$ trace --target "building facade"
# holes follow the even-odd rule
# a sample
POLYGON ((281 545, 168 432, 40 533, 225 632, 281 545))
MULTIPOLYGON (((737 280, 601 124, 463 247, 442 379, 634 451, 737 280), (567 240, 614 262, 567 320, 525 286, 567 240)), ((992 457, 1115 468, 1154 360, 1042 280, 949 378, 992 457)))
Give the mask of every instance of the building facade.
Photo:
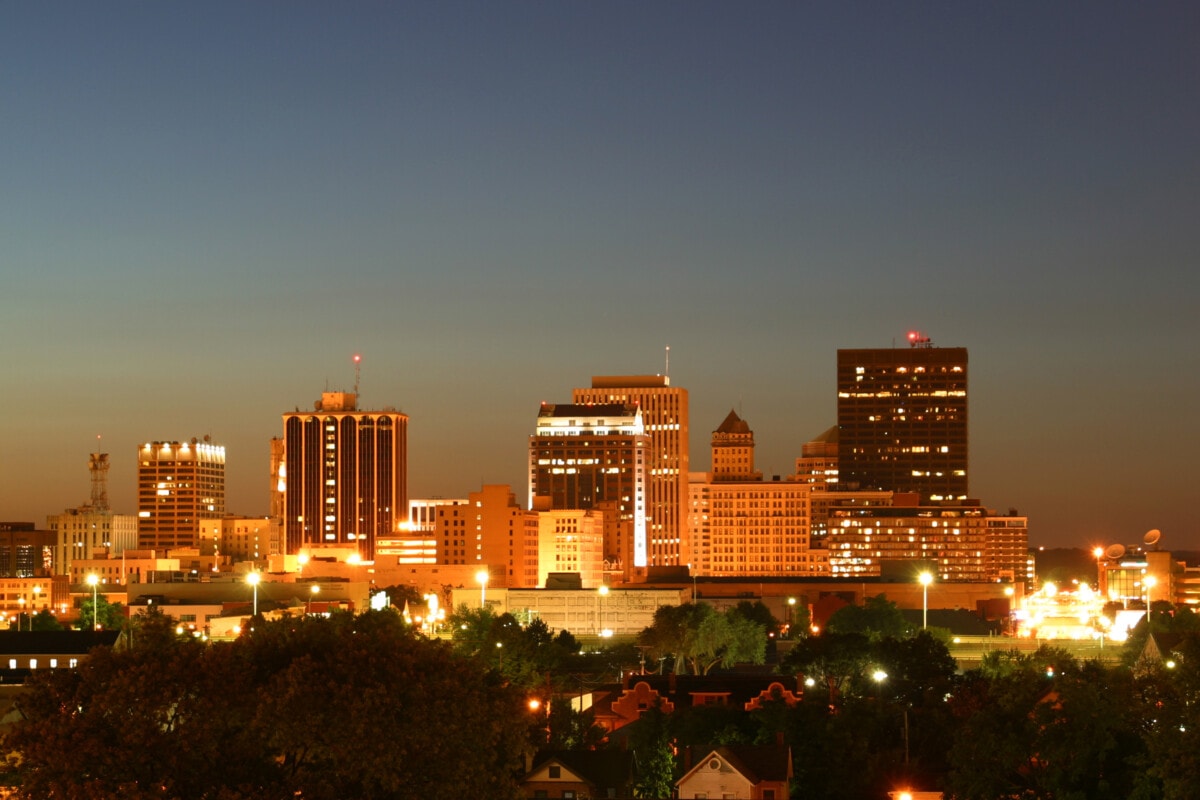
POLYGON ((890 567, 904 568, 900 562, 910 563, 912 572, 930 568, 939 582, 1012 582, 1025 580, 1028 545, 1028 525, 1026 517, 1003 515, 979 505, 977 501, 920 506, 916 493, 894 495, 892 505, 834 504, 828 509, 828 535, 825 543, 828 550, 831 575, 835 577, 868 577, 885 575, 890 567))
POLYGON ((123 550, 136 548, 138 541, 138 516, 115 514, 109 506, 107 495, 107 476, 109 468, 109 455, 105 453, 93 453, 88 456, 92 490, 89 502, 79 507, 66 509, 62 514, 47 515, 47 528, 55 537, 53 562, 55 574, 65 575, 70 573, 72 562, 78 559, 90 559, 102 553, 120 554, 123 550))
POLYGON ((649 543, 647 537, 647 479, 649 437, 645 434, 642 415, 638 405, 623 403, 600 403, 596 404, 543 404, 539 411, 536 430, 529 442, 529 506, 536 511, 563 510, 594 510, 603 512, 605 523, 603 553, 610 566, 629 576, 649 565, 649 543))
POLYGON ((199 525, 202 520, 219 519, 225 514, 225 447, 214 444, 207 436, 202 439, 193 438, 190 442, 148 442, 138 448, 138 548, 164 552, 169 548, 198 546, 199 525))
POLYGON ((959 500, 968 497, 968 361, 966 348, 933 348, 927 339, 910 333, 910 347, 885 349, 841 349, 837 354, 838 430, 838 488, 844 491, 877 490, 919 493, 924 501, 959 500))
POLYGON ((810 576, 816 574, 821 565, 813 560, 809 545, 811 485, 795 481, 763 481, 761 472, 755 470, 753 430, 733 410, 711 436, 713 473, 693 473, 689 485, 689 507, 687 535, 691 560, 688 566, 695 576, 810 576))
POLYGON ((470 565, 488 570, 488 585, 512 588, 532 588, 538 585, 538 564, 537 526, 529 524, 531 513, 518 505, 510 485, 483 485, 480 491, 470 493, 465 503, 436 504, 432 535, 437 554, 436 563, 447 565, 470 565))
POLYGON ((689 468, 689 403, 687 390, 671 386, 669 377, 663 375, 639 376, 593 376, 590 388, 576 388, 573 393, 574 403, 617 403, 636 404, 640 410, 648 439, 646 472, 647 476, 645 521, 647 529, 647 550, 644 564, 634 562, 637 569, 647 566, 676 566, 688 563, 686 528, 689 468))
POLYGON ((276 480, 276 491, 282 491, 284 546, 287 553, 296 554, 309 547, 355 547, 363 560, 374 560, 377 538, 393 537, 408 515, 407 480, 407 415, 393 409, 359 411, 355 393, 325 392, 312 411, 283 414, 283 453, 276 480))

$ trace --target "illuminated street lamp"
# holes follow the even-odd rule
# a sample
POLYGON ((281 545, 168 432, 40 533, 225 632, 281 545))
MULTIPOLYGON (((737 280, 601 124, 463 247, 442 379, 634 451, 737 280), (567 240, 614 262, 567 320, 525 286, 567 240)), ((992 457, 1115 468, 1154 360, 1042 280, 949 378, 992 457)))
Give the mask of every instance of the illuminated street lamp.
POLYGON ((253 594, 253 611, 252 616, 257 616, 258 611, 257 598, 257 592, 261 577, 260 573, 256 572, 250 572, 246 577, 246 582, 252 586, 253 594))
POLYGON ((608 631, 604 628, 603 621, 604 601, 609 591, 609 587, 602 583, 598 588, 598 603, 599 607, 598 618, 598 634, 602 637, 611 636, 611 631, 608 631))
POLYGON ((92 587, 93 591, 93 631, 99 631, 98 620, 98 601, 97 592, 99 580, 99 576, 93 573, 86 576, 86 583, 92 587))
POLYGON ((1148 575, 1144 577, 1143 581, 1146 591, 1146 605, 1147 619, 1149 618, 1151 602, 1152 600, 1152 590, 1157 584, 1157 578, 1153 575, 1148 575))
POLYGON ((309 562, 310 558, 307 553, 301 553, 297 555, 298 571, 298 578, 302 579, 304 566, 309 562))
POLYGON ((41 585, 36 585, 32 587, 33 599, 30 610, 30 630, 32 633, 32 620, 37 608, 38 596, 42 591, 41 585))
POLYGON ((23 597, 19 597, 18 602, 20 610, 18 617, 18 623, 17 628, 18 632, 22 630, 23 619, 24 615, 25 607, 27 600, 23 597))
POLYGON ((477 572, 475 577, 481 588, 481 609, 486 607, 486 587, 489 577, 488 571, 482 569, 477 572))
POLYGON ((919 576, 919 581, 923 588, 923 620, 922 629, 926 631, 927 627, 928 593, 928 587, 933 581, 933 575, 927 571, 922 571, 919 576))
POLYGON ((310 595, 307 606, 306 610, 306 614, 311 614, 311 606, 312 598, 319 594, 320 590, 320 586, 317 584, 312 584, 310 588, 310 595))

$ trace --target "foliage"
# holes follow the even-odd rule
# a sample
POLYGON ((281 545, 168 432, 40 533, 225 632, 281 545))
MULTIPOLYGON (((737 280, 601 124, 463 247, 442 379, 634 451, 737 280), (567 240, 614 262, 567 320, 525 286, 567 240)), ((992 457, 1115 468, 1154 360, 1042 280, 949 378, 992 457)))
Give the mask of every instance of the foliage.
POLYGON ((96 617, 93 616, 93 597, 89 594, 80 603, 80 613, 76 625, 77 629, 92 629, 94 622, 98 620, 100 628, 106 630, 119 630, 124 624, 126 619, 124 606, 119 603, 111 603, 102 595, 96 595, 95 611, 96 617))
POLYGON ((40 631, 60 631, 65 630, 64 626, 60 623, 54 614, 49 609, 43 609, 33 616, 30 620, 30 624, 31 630, 40 631))
POLYGON ((1081 665, 1064 652, 1045 647, 1026 658, 1011 657, 990 678, 980 671, 954 700, 955 710, 964 724, 949 753, 949 786, 957 798, 973 800, 1003 796, 1106 799, 1129 798, 1136 775, 1133 765, 1144 749, 1135 732, 1127 683, 1130 674, 1123 670, 1107 670, 1094 662, 1081 665))
POLYGON ((825 627, 828 631, 841 634, 851 633, 864 635, 873 640, 877 640, 887 637, 902 638, 912 633, 912 627, 906 620, 896 604, 887 600, 885 595, 881 594, 874 597, 865 598, 863 606, 847 605, 832 614, 825 627))
POLYGON ((592 749, 600 745, 606 733, 604 728, 595 724, 593 711, 589 708, 581 711, 575 709, 571 701, 566 698, 557 698, 552 701, 547 720, 548 730, 548 748, 552 750, 581 750, 592 749))
POLYGON ((302 797, 318 800, 338 798, 451 797, 516 797, 514 777, 537 721, 529 716, 524 694, 472 659, 455 654, 449 644, 413 636, 393 611, 263 622, 234 642, 209 644, 190 636, 177 636, 160 614, 139 615, 130 646, 122 650, 99 648, 78 669, 38 672, 20 703, 26 720, 15 727, 7 744, 20 755, 21 796, 33 798, 155 797, 181 800, 302 797))
POLYGON ((647 657, 653 659, 675 658, 675 672, 682 673, 689 665, 694 675, 706 674, 718 665, 729 666, 739 663, 763 663, 766 649, 766 632, 762 625, 733 610, 724 614, 719 613, 706 603, 686 603, 678 606, 663 606, 656 610, 652 625, 643 630, 638 639, 639 645, 645 649, 647 657))
POLYGON ((640 798, 671 798, 676 776, 669 717, 657 705, 644 712, 638 720, 631 724, 630 742, 639 767, 635 788, 635 795, 640 798))

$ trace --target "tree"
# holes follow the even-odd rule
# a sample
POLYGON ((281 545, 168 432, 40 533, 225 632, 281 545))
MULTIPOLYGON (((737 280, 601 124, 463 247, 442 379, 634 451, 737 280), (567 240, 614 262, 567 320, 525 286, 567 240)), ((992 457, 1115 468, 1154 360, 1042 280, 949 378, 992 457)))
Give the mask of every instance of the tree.
POLYGON ((75 626, 82 630, 91 629, 97 620, 99 623, 99 627, 104 630, 116 630, 121 628, 125 621, 125 614, 124 607, 118 603, 111 603, 102 595, 96 595, 95 612, 93 612, 93 597, 89 595, 80 602, 80 614, 75 626))
POLYGON ((639 645, 645 648, 647 656, 657 659, 675 657, 675 672, 680 673, 690 664, 693 674, 705 674, 718 665, 729 666, 738 663, 762 663, 765 656, 766 638, 763 626, 734 612, 719 614, 707 603, 694 604, 689 603, 678 606, 664 606, 656 610, 653 623, 639 635, 639 645))
POLYGON ((43 631, 61 631, 66 629, 49 609, 43 609, 31 618, 30 625, 32 630, 43 631))
POLYGON ((834 633, 858 633, 876 641, 885 637, 902 638, 912 633, 912 627, 906 620, 896 604, 887 600, 885 595, 881 594, 874 597, 865 598, 863 606, 849 605, 843 607, 834 613, 827 622, 826 629, 834 633))
POLYGON ((669 718, 657 704, 643 713, 631 726, 630 741, 639 766, 638 775, 635 785, 636 797, 657 799, 671 797, 675 778, 675 768, 669 718))
POLYGON ((37 798, 149 797, 197 800, 378 798, 411 797, 516 797, 515 775, 539 718, 531 717, 523 691, 502 684, 497 674, 475 659, 457 655, 449 644, 411 635, 395 612, 389 611, 264 622, 233 642, 211 644, 167 630, 159 614, 140 615, 131 647, 121 650, 100 647, 76 670, 39 670, 21 701, 25 717, 5 743, 20 756, 21 797, 37 798))

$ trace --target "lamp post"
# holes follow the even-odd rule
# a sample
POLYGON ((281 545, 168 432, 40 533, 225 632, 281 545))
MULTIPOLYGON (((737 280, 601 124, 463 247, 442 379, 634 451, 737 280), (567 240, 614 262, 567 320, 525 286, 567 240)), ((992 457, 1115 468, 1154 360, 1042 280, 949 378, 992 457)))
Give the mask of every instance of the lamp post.
POLYGON ((796 597, 787 597, 787 635, 790 640, 791 637, 791 627, 793 623, 794 613, 794 608, 796 604, 796 597))
POLYGON ((486 587, 489 577, 488 571, 482 569, 477 572, 475 577, 481 588, 481 609, 486 608, 486 587))
POLYGON ((30 632, 32 632, 32 623, 33 617, 37 612, 38 595, 43 591, 40 585, 36 585, 32 587, 33 599, 30 609, 30 632))
POLYGON ((258 612, 257 597, 257 591, 261 578, 260 573, 256 572, 250 572, 246 577, 246 582, 252 586, 253 596, 252 617, 256 617, 258 612))
POLYGON ((27 600, 23 597, 19 597, 18 602, 20 610, 19 612, 17 630, 19 633, 22 629, 25 607, 27 600))
POLYGON ((601 584, 598 588, 598 603, 599 607, 598 618, 598 633, 601 638, 611 636, 611 632, 604 628, 603 621, 604 601, 609 591, 609 587, 605 584, 601 584))
POLYGON ((933 581, 933 575, 927 571, 922 571, 919 576, 919 580, 923 588, 923 619, 922 630, 927 630, 928 587, 933 581))
POLYGON ((303 575, 303 568, 308 562, 310 558, 307 553, 301 553, 297 555, 298 573, 298 579, 302 579, 303 575))
POLYGON ((86 578, 86 583, 92 587, 93 591, 93 631, 99 631, 98 620, 98 590, 99 576, 94 573, 90 573, 86 578))
POLYGON ((317 584, 312 584, 310 588, 310 595, 307 606, 306 611, 306 615, 311 613, 311 606, 312 598, 316 596, 320 591, 320 586, 317 584))
POLYGON ((1144 577, 1143 581, 1146 591, 1146 613, 1147 619, 1149 619, 1150 613, 1150 608, 1152 600, 1152 591, 1157 583, 1157 578, 1153 575, 1148 575, 1144 577))

